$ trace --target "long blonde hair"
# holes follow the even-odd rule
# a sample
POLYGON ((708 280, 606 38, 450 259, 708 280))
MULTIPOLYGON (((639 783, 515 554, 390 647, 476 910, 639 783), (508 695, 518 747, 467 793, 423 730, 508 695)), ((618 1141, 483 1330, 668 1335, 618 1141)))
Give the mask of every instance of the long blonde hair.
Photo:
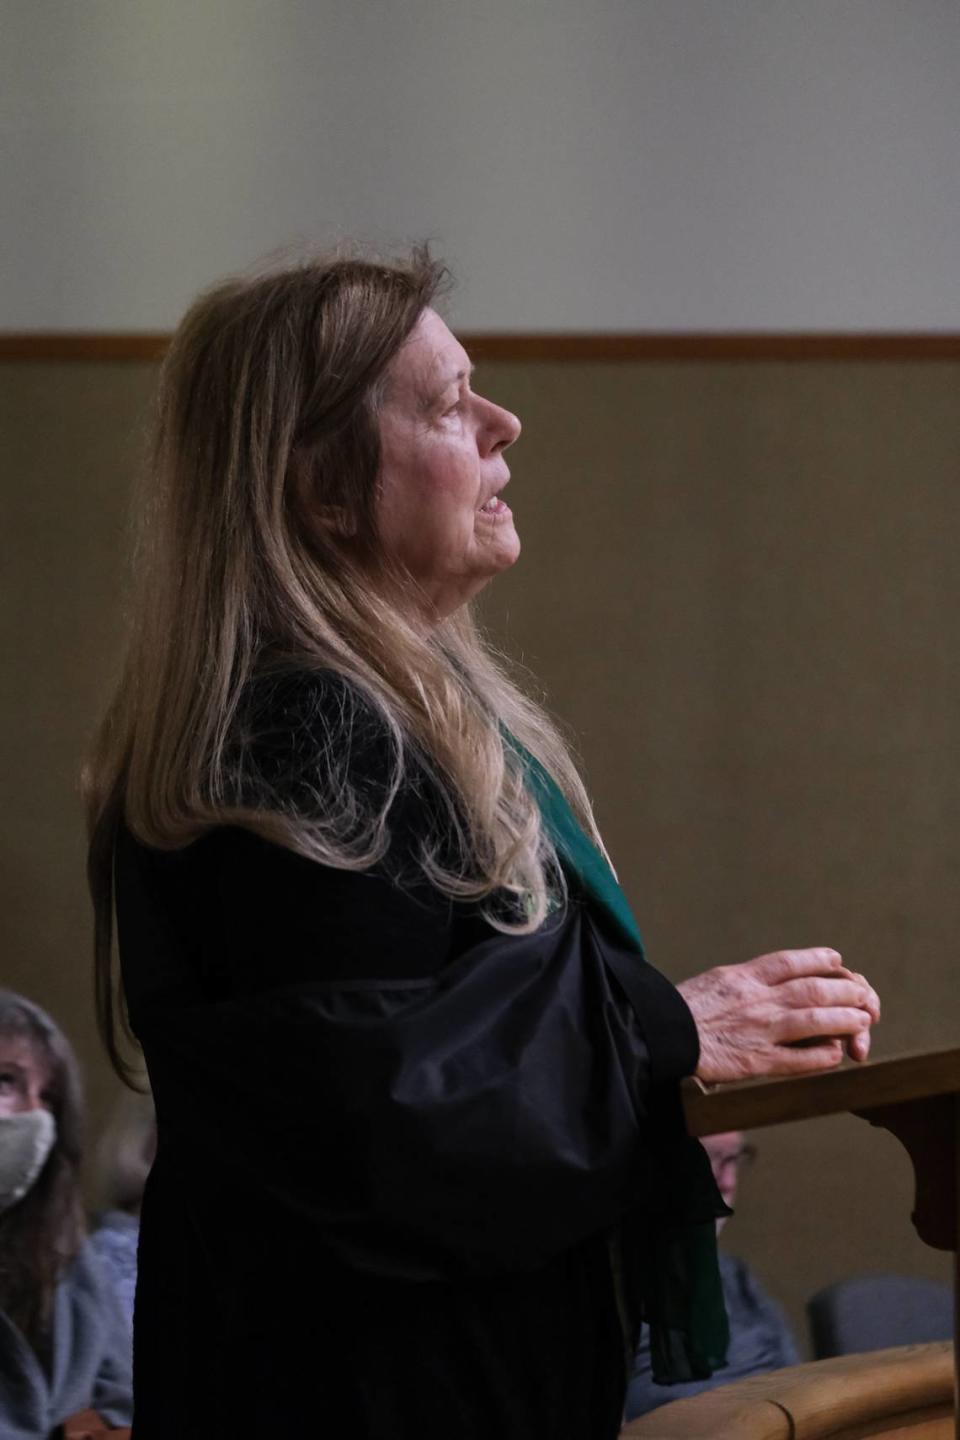
MULTIPOLYGON (((498 930, 524 932, 537 928, 562 892, 562 874, 506 730, 551 773, 596 843, 599 839, 586 793, 563 738, 541 708, 522 692, 465 607, 425 635, 377 583, 376 501, 380 460, 378 413, 390 363, 445 282, 446 270, 423 249, 402 264, 339 256, 220 284, 196 300, 179 327, 164 361, 140 527, 131 633, 123 672, 83 773, 90 837, 88 872, 96 919, 96 989, 101 1033, 117 1071, 130 1074, 118 1046, 112 953, 114 847, 121 819, 144 844, 165 849, 182 847, 216 825, 238 825, 325 865, 363 870, 381 859, 389 842, 387 814, 413 754, 436 778, 456 840, 454 863, 425 841, 417 862, 433 884, 447 895, 478 901, 498 930), (393 757, 391 780, 375 805, 349 783, 347 735, 335 736, 312 757, 311 806, 292 807, 281 793, 252 797, 241 778, 250 742, 243 699, 265 675, 334 671, 346 694, 381 720, 393 757), (319 510, 337 518, 335 525, 316 523, 319 510), (504 891, 521 903, 504 908, 504 891)), ((346 703, 344 730, 354 722, 346 703)))

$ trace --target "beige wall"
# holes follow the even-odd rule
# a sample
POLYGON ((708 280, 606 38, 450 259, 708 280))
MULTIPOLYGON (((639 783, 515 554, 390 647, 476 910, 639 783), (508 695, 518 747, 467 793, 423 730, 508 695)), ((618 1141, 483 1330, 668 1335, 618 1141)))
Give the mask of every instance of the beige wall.
MULTIPOLYGON (((510 495, 525 546, 520 565, 489 592, 485 608, 494 632, 533 669, 555 709, 577 732, 601 823, 655 961, 673 978, 784 945, 832 943, 876 981, 885 1003, 881 1053, 960 1040, 960 1002, 955 976, 960 907, 956 849, 960 813, 957 523, 960 504, 960 364, 488 364, 480 381, 525 419, 510 495)), ((105 696, 121 637, 124 534, 129 488, 154 372, 150 365, 45 364, 0 367, 4 443, 4 692, 0 708, 2 980, 47 1004, 67 1027, 84 1058, 97 1118, 114 1090, 94 1041, 89 1002, 89 936, 76 779, 79 754, 105 696)), ((908 1226, 909 1167, 893 1141, 850 1118, 761 1133, 761 1164, 726 1235, 730 1247, 752 1259, 798 1320, 805 1295, 849 1271, 886 1268, 944 1276, 945 1264, 918 1244, 908 1226)))
POLYGON ((960 329, 957 274, 960 227, 960 7, 952 0, 523 0, 364 0, 37 0, 3 5, 0 130, 0 326, 32 329, 161 329, 171 327, 196 289, 278 247, 359 235, 393 246, 429 235, 460 276, 459 325, 472 329, 960 329))

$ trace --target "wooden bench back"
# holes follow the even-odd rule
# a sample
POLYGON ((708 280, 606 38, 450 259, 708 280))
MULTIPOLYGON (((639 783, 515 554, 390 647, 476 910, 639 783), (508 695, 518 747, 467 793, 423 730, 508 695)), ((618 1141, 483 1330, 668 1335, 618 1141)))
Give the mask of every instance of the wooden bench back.
POLYGON ((947 1342, 833 1358, 761 1375, 666 1405, 625 1425, 621 1437, 633 1440, 865 1440, 883 1435, 884 1440, 952 1440, 954 1429, 952 1346, 947 1342))

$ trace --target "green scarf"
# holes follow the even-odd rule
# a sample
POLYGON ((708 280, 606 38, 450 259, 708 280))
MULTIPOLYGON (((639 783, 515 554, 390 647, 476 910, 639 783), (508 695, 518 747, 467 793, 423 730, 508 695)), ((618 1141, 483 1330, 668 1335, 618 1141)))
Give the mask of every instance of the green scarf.
MULTIPOLYGON (((640 1320, 649 1324, 654 1380, 663 1384, 707 1377, 726 1363, 729 1330, 718 1266, 715 1218, 730 1211, 718 1206, 719 1198, 703 1146, 686 1136, 677 1086, 671 1090, 658 1147, 664 1175, 661 1201, 654 1216, 630 1212, 612 1237, 611 1250, 617 1294, 631 1366, 640 1320)), ((512 736, 505 737, 523 765, 527 787, 536 800, 570 885, 605 919, 625 946, 644 956, 642 937, 629 904, 608 862, 583 829, 553 778, 512 736)))

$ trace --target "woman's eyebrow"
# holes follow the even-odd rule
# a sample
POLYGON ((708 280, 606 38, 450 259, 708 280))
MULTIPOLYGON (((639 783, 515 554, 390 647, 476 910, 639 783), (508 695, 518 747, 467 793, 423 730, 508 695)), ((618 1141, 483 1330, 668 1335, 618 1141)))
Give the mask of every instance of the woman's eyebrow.
POLYGON ((466 368, 462 367, 454 372, 450 372, 444 377, 436 380, 431 386, 429 395, 424 391, 422 398, 423 409, 431 409, 451 385, 472 377, 475 367, 472 362, 466 368))

